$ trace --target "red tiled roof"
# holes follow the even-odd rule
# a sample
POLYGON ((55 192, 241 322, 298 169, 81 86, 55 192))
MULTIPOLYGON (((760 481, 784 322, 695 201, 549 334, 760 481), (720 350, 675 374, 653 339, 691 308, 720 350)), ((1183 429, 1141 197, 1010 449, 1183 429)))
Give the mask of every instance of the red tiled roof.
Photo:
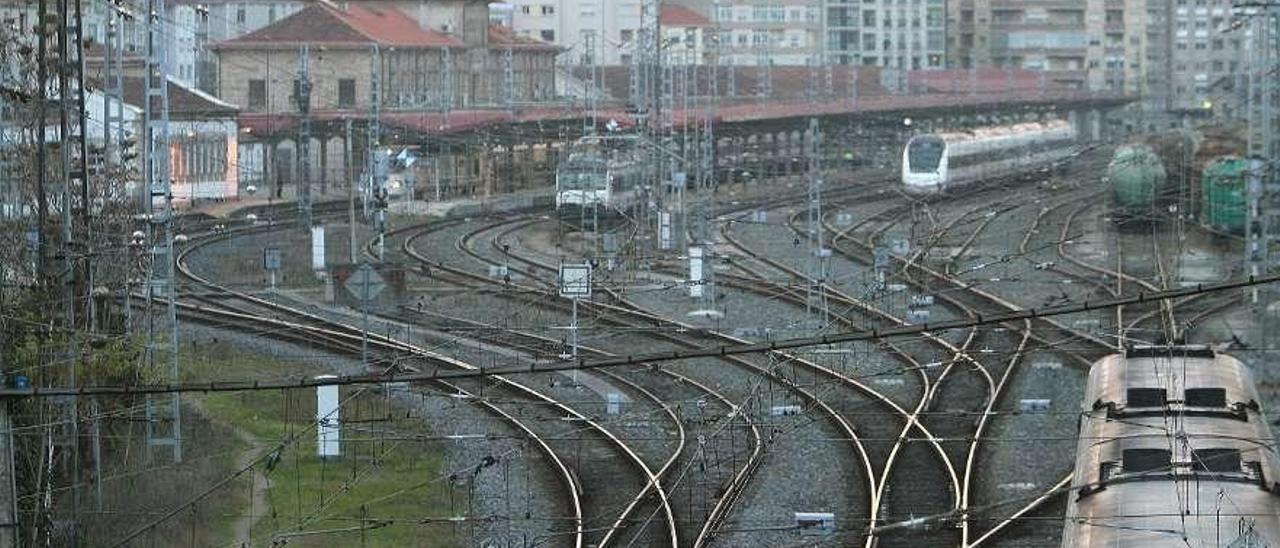
MULTIPOLYGON (((240 110, 235 106, 194 88, 175 81, 170 77, 167 82, 170 117, 175 120, 208 120, 214 118, 235 119, 240 110)), ((145 94, 143 77, 127 75, 121 78, 123 100, 125 104, 143 108, 145 94)), ((103 90, 106 84, 98 78, 87 78, 86 85, 94 90, 103 90)))
MULTIPOLYGON (((774 66, 767 69, 756 66, 721 67, 716 69, 709 65, 700 65, 691 68, 696 83, 694 89, 706 91, 710 89, 709 84, 714 75, 718 92, 723 97, 730 94, 732 80, 736 97, 756 98, 764 88, 767 75, 771 78, 768 86, 772 91, 770 99, 778 101, 803 101, 809 98, 810 88, 822 92, 826 91, 825 71, 814 71, 802 66, 774 66)), ((831 75, 832 91, 840 96, 861 97, 888 94, 880 82, 881 68, 864 66, 840 66, 833 68, 831 75)), ((600 66, 603 85, 607 94, 620 99, 629 97, 631 72, 628 66, 600 66)), ((589 76, 581 70, 575 69, 574 73, 579 79, 588 80, 589 76)))
POLYGON ((560 51, 559 46, 535 39, 518 35, 512 29, 499 25, 490 25, 488 29, 488 43, 490 48, 501 49, 508 49, 560 51))
POLYGON ((259 47, 285 47, 302 44, 341 46, 362 46, 376 44, 383 46, 429 48, 463 47, 462 41, 448 35, 420 27, 414 19, 392 7, 361 4, 352 4, 343 9, 321 0, 272 24, 240 37, 212 45, 213 49, 241 49, 259 47))
POLYGON ((977 93, 981 94, 1002 93, 1014 90, 1038 90, 1043 85, 1047 91, 1065 89, 1054 80, 1052 73, 1046 74, 1036 70, 987 68, 980 68, 975 70, 963 69, 909 71, 908 78, 912 91, 919 93, 953 93, 958 94, 977 93))
MULTIPOLYGON (((849 114, 898 116, 915 112, 946 112, 961 108, 1004 108, 1012 105, 1053 104, 1120 104, 1134 101, 1133 97, 1055 88, 1047 92, 1036 90, 1013 90, 1000 93, 959 95, 940 93, 913 96, 887 95, 853 98, 760 102, 752 100, 743 100, 726 103, 717 109, 716 120, 722 124, 748 124, 765 121, 849 114)), ((394 111, 382 113, 380 121, 385 127, 429 135, 460 134, 504 125, 580 119, 586 114, 579 108, 549 106, 512 112, 505 110, 460 110, 445 114, 435 111, 394 111)), ((265 139, 281 132, 293 131, 297 122, 297 114, 242 113, 237 119, 242 129, 257 139, 265 139)), ((317 123, 365 119, 362 111, 314 111, 312 118, 317 123)), ((630 115, 618 107, 607 107, 600 112, 600 120, 613 120, 625 128, 635 124, 630 115)), ((697 109, 671 113, 676 126, 699 122, 705 111, 697 109)))
MULTIPOLYGON (((237 107, 198 90, 181 84, 170 79, 168 85, 169 114, 173 120, 207 120, 213 118, 234 118, 238 112, 237 107)), ((124 103, 139 106, 144 105, 144 80, 139 77, 122 77, 124 103)))
POLYGON ((685 27, 708 27, 712 24, 709 19, 701 14, 685 6, 669 5, 663 5, 661 9, 660 18, 660 24, 664 26, 685 27))

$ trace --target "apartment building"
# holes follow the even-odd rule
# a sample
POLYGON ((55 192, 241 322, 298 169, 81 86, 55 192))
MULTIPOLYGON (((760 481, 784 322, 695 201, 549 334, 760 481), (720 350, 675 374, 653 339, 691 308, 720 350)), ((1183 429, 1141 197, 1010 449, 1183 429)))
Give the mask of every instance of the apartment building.
POLYGON ((703 13, 708 13, 717 32, 722 63, 741 66, 780 65, 809 65, 821 62, 822 0, 792 0, 785 2, 752 0, 703 2, 685 2, 692 8, 703 13))
POLYGON ((851 64, 887 67, 906 70, 921 70, 944 67, 946 51, 946 0, 827 0, 825 10, 826 43, 825 56, 832 64, 851 64))
POLYGON ((1236 25, 1232 13, 1232 0, 1175 0, 1167 3, 1166 27, 1160 29, 1167 37, 1164 54, 1164 64, 1151 71, 1152 89, 1166 110, 1173 112, 1193 112, 1207 109, 1229 117, 1243 116, 1239 102, 1245 86, 1242 80, 1248 61, 1248 25, 1236 25))
POLYGON ((663 5, 659 17, 664 50, 677 65, 697 65, 714 64, 713 49, 710 44, 712 28, 708 18, 688 7, 675 5, 663 5))
POLYGON ((1023 68, 1047 71, 1049 80, 1075 88, 1122 93, 1143 99, 1130 110, 1149 120, 1180 114, 1240 116, 1241 77, 1247 60, 1247 26, 1239 25, 1232 12, 1232 0, 952 0, 947 17, 947 64, 957 68, 980 67, 1023 68))
POLYGON ((1046 71, 1053 82, 1073 88, 1141 94, 1145 81, 1144 59, 1149 46, 1147 28, 1147 4, 1154 0, 953 0, 947 18, 947 49, 950 66, 957 68, 985 67, 1020 68, 1046 71))
POLYGON ((510 13, 511 27, 519 35, 559 46, 566 52, 559 61, 563 64, 580 64, 588 62, 606 65, 626 64, 630 62, 641 22, 641 0, 513 0, 498 11, 510 13))

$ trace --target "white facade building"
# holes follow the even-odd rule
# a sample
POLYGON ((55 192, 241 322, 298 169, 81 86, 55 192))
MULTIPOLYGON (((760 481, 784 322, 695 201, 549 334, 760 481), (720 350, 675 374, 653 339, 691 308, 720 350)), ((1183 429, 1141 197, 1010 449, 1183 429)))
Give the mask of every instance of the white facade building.
POLYGON ((564 49, 559 62, 573 65, 580 64, 592 57, 586 46, 593 41, 597 52, 593 61, 599 65, 613 65, 628 64, 641 21, 641 2, 637 0, 511 0, 511 26, 518 34, 554 44, 564 49))
POLYGON ((707 14, 718 32, 723 64, 746 66, 776 65, 783 66, 804 66, 820 63, 820 37, 822 29, 822 0, 796 0, 767 2, 760 0, 723 1, 701 0, 682 0, 682 3, 707 14))

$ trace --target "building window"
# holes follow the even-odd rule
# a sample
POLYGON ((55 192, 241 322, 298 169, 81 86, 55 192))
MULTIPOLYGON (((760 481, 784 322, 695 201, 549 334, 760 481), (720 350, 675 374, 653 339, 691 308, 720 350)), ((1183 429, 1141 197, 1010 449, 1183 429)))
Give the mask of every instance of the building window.
POLYGON ((555 5, 541 5, 541 11, 542 15, 555 15, 555 5))
POLYGON ((356 88, 355 79, 340 79, 338 83, 338 106, 346 108, 355 107, 356 88))
POLYGON ((247 18, 246 9, 244 5, 238 5, 236 12, 236 23, 241 25, 245 24, 247 18))
POLYGON ((554 30, 540 30, 540 36, 543 41, 550 42, 555 42, 555 34, 554 30))
POLYGON ((248 83, 248 93, 247 102, 249 108, 261 109, 266 107, 266 85, 265 80, 259 79, 250 79, 248 83))

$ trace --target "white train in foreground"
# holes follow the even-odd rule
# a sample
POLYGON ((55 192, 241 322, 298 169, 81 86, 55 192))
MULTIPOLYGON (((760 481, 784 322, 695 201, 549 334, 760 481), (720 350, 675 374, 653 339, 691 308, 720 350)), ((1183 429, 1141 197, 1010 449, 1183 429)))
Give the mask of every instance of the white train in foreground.
POLYGON ((1061 159, 1075 152, 1076 130, 1066 121, 1056 120, 979 128, 964 132, 923 134, 912 137, 904 147, 902 165, 902 181, 906 192, 914 194, 933 193, 987 178, 1004 176, 1061 159))
POLYGON ((1260 407, 1257 389, 1248 369, 1238 360, 1201 346, 1137 347, 1099 360, 1091 369, 1080 416, 1076 466, 1067 503, 1062 548, 1152 547, 1157 548, 1259 548, 1280 546, 1280 467, 1270 426, 1260 407))

